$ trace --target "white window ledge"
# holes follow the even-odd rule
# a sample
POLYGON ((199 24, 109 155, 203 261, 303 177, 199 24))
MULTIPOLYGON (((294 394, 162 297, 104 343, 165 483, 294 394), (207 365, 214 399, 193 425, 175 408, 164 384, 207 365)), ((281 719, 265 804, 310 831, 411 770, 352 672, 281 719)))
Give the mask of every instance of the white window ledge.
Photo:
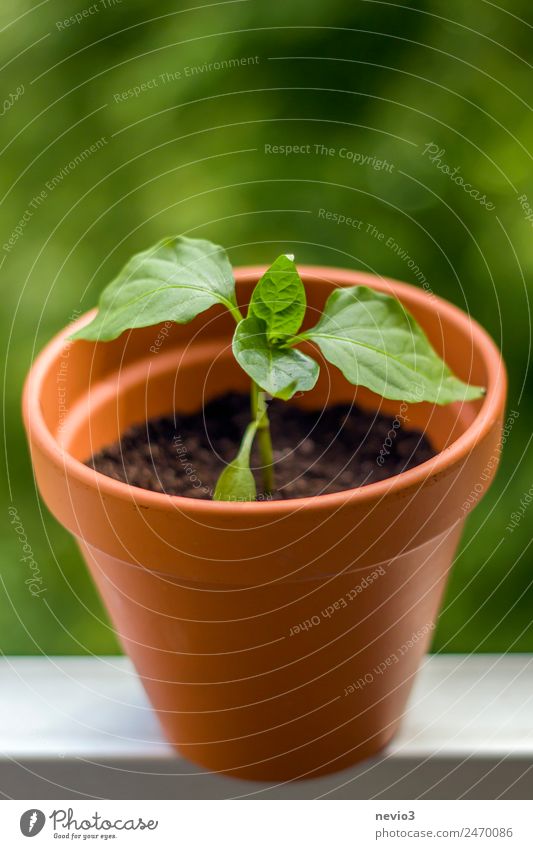
POLYGON ((533 798, 533 655, 510 654, 506 655, 454 655, 428 656, 419 674, 401 732, 382 756, 346 771, 318 779, 277 786, 239 781, 204 772, 178 757, 165 741, 129 661, 121 657, 16 657, 0 659, 0 792, 4 798, 238 798, 376 798, 533 798))

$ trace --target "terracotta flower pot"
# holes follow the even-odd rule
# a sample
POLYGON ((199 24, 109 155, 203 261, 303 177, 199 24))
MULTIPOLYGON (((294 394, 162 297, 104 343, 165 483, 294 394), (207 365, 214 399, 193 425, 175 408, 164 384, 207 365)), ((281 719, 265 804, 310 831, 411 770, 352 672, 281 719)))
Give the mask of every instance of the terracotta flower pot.
MULTIPOLYGON (((334 771, 381 750, 397 730, 420 660, 427 648, 464 519, 487 488, 497 466, 506 386, 505 371, 497 348, 484 330, 453 305, 411 286, 361 273, 327 268, 303 267, 311 324, 333 286, 365 284, 396 295, 422 324, 437 350, 462 379, 488 387, 483 401, 439 407, 390 403, 348 384, 337 370, 322 364, 320 383, 297 402, 314 406, 355 399, 362 406, 401 414, 406 425, 425 429, 439 453, 431 460, 393 478, 350 491, 282 502, 223 503, 167 496, 125 485, 89 469, 82 461, 145 417, 199 409, 208 397, 247 387, 247 378, 232 359, 230 345, 233 324, 229 316, 215 308, 186 327, 168 324, 134 331, 111 343, 67 342, 72 326, 58 335, 37 358, 25 387, 24 414, 38 486, 51 512, 76 537, 126 652, 132 658, 167 736, 183 755, 211 770, 254 779, 283 780, 334 771)), ((238 297, 244 305, 262 269, 237 269, 238 297)))

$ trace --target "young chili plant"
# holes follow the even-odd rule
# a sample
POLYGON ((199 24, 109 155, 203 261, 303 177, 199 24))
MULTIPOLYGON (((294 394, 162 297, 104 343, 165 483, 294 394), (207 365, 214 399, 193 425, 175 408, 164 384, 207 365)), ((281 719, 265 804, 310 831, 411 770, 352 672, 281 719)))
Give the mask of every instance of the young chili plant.
POLYGON ((103 290, 95 319, 71 337, 76 340, 111 341, 127 330, 172 321, 185 324, 217 303, 231 312, 236 324, 232 345, 235 359, 250 378, 250 420, 236 457, 221 473, 214 494, 215 500, 251 501, 257 497, 256 484, 250 466, 251 449, 256 439, 261 460, 263 493, 275 492, 275 475, 267 405, 269 396, 288 400, 297 392, 312 390, 320 373, 317 361, 297 347, 304 342, 315 345, 327 361, 337 367, 351 384, 365 386, 385 398, 415 403, 425 401, 440 405, 479 398, 485 390, 460 381, 433 349, 421 327, 397 299, 364 286, 337 288, 330 294, 317 324, 301 333, 306 307, 306 292, 292 255, 280 255, 256 284, 245 316, 237 304, 232 268, 224 248, 207 241, 180 236, 164 239, 149 250, 134 255, 115 279, 103 290))

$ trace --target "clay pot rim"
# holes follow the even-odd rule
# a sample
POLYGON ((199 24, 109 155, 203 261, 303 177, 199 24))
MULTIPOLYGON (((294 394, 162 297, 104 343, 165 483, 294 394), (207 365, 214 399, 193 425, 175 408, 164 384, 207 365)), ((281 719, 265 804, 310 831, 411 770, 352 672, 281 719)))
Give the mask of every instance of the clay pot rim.
MULTIPOLYGON (((26 380, 23 395, 23 415, 31 440, 62 473, 90 488, 96 487, 102 495, 136 503, 141 508, 161 510, 177 510, 195 517, 215 512, 229 516, 266 514, 274 518, 293 513, 295 509, 329 510, 339 508, 346 502, 371 505, 386 494, 390 496, 421 485, 430 478, 436 477, 468 457, 475 445, 487 435, 504 406, 507 381, 505 367, 498 348, 488 333, 473 319, 453 304, 435 295, 430 298, 437 302, 443 325, 454 324, 471 333, 473 345, 480 351, 485 361, 489 378, 487 390, 478 413, 466 431, 451 445, 429 460, 413 468, 387 479, 356 488, 328 494, 276 501, 246 502, 219 502, 157 493, 115 480, 90 468, 61 448, 45 423, 40 402, 43 379, 50 366, 65 347, 71 334, 86 323, 96 310, 88 311, 53 337, 37 357, 26 380)), ((402 295, 416 303, 424 303, 429 296, 425 291, 394 279, 354 270, 323 266, 298 265, 303 278, 320 279, 340 285, 365 285, 394 294, 402 300, 402 295)), ((268 266, 247 266, 233 269, 237 283, 257 280, 268 266)))

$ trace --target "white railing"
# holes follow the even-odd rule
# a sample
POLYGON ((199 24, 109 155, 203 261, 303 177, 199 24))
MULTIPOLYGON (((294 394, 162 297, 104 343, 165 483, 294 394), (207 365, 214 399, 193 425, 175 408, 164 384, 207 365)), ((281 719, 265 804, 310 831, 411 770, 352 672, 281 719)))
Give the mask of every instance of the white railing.
POLYGON ((349 770, 315 780, 275 786, 244 782, 207 773, 180 759, 165 742, 139 682, 128 660, 121 657, 73 657, 5 658, 0 661, 0 791, 4 798, 34 799, 101 798, 307 798, 380 798, 385 799, 448 798, 533 798, 533 655, 447 655, 427 657, 418 677, 401 732, 383 756, 349 770))

